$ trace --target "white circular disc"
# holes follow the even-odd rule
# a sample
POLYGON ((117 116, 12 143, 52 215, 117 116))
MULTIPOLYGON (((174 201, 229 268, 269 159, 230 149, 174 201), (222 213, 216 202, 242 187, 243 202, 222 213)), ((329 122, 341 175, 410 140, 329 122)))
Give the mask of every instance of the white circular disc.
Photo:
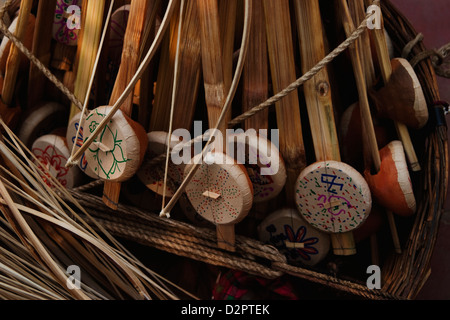
POLYGON ((296 201, 298 210, 306 221, 313 226, 325 232, 334 233, 340 233, 349 232, 358 227, 363 223, 370 213, 372 202, 371 192, 367 183, 361 174, 353 168, 344 163, 335 161, 321 161, 313 164, 304 169, 297 179, 296 186, 296 201))
POLYGON ((37 139, 32 146, 32 152, 38 160, 40 164, 36 163, 38 165, 42 164, 48 171, 44 170, 42 171, 48 173, 41 176, 49 187, 56 187, 52 181, 47 175, 50 174, 53 178, 57 179, 62 186, 70 189, 79 185, 82 180, 82 175, 77 167, 67 168, 65 166, 70 155, 70 153, 65 138, 58 135, 51 134, 45 135, 37 139))
MULTIPOLYGON (((85 152, 86 160, 90 168, 99 179, 115 182, 122 182, 128 180, 139 170, 145 150, 142 150, 140 139, 145 138, 136 133, 130 123, 120 109, 118 110, 109 122, 98 135, 94 141, 85 152)), ((87 115, 84 130, 84 141, 86 141, 112 109, 110 106, 104 106, 95 109, 87 115)))
MULTIPOLYGON (((224 164, 201 164, 185 191, 192 205, 199 214, 207 220, 217 225, 222 225, 235 224, 243 220, 250 210, 253 203, 253 192, 251 183, 244 167, 235 163, 233 159, 221 153, 215 153, 214 156, 217 161, 224 164)), ((196 163, 202 159, 202 153, 193 158, 193 163, 196 163)), ((185 176, 191 171, 192 164, 188 164, 185 169, 185 176)))
POLYGON ((258 227, 258 235, 260 241, 276 247, 279 251, 285 255, 289 263, 300 263, 309 266, 314 266, 326 257, 330 248, 330 238, 329 234, 320 231, 310 225, 301 217, 296 209, 287 208, 276 211, 263 220, 258 227))
POLYGON ((236 146, 236 151, 234 157, 238 162, 246 167, 248 174, 253 186, 254 194, 254 203, 258 203, 268 201, 274 198, 283 190, 287 178, 285 165, 280 153, 275 145, 265 138, 259 135, 253 134, 242 133, 229 136, 233 139, 236 146), (245 151, 244 155, 240 154, 245 151))

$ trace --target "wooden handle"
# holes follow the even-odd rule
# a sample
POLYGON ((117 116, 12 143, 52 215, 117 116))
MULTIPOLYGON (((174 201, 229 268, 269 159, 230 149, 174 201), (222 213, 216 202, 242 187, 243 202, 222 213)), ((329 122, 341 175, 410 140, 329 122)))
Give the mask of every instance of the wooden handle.
MULTIPOLYGON (((154 4, 144 0, 136 0, 131 3, 130 14, 124 39, 124 43, 119 71, 116 80, 110 99, 110 105, 114 105, 128 85, 138 68, 140 60, 140 46, 142 42, 142 36, 145 29, 145 23, 149 23, 145 19, 149 9, 151 9, 154 4)), ((117 209, 120 193, 121 183, 115 182, 105 181, 103 195, 103 200, 105 204, 114 209, 117 209)), ((129 95, 128 97, 120 107, 120 110, 127 116, 131 116, 133 104, 133 95, 129 95)))
MULTIPOLYGON (((263 0, 266 23, 266 30, 273 92, 276 94, 291 84, 296 81, 295 65, 289 2, 288 0, 263 0)), ((291 206, 295 205, 295 199, 294 188, 296 179, 301 171, 306 167, 306 158, 302 130, 299 99, 297 91, 294 91, 275 104, 280 141, 280 151, 286 163, 287 170, 286 195, 287 204, 291 206)))
MULTIPOLYGON (((305 97, 309 118, 316 157, 316 161, 330 160, 341 161, 338 137, 335 123, 332 98, 332 92, 326 67, 312 79, 305 84, 304 89, 305 97)), ((322 36, 323 30, 319 5, 318 1, 314 0, 299 0, 295 2, 295 9, 297 20, 298 32, 300 40, 300 46, 303 72, 307 72, 325 57, 324 40, 322 36)), ((332 240, 333 250, 336 255, 351 255, 356 253, 355 245, 353 235, 351 232, 332 234, 332 240)))
MULTIPOLYGON (((392 68, 390 60, 389 51, 386 40, 384 30, 384 24, 382 21, 382 28, 380 29, 375 28, 371 31, 374 37, 376 51, 383 80, 385 84, 389 83, 392 73, 392 68)), ((421 170, 421 167, 412 143, 408 129, 405 125, 397 121, 394 122, 399 138, 403 143, 405 151, 411 170, 416 171, 416 172, 421 170)), ((379 1, 374 2, 377 3, 379 4, 379 1)))
MULTIPOLYGON (((4 103, 8 106, 12 104, 15 85, 19 70, 20 62, 20 51, 13 43, 8 57, 6 72, 3 85, 2 94, 2 99, 4 103)), ((23 0, 21 3, 19 12, 17 28, 15 34, 19 41, 21 41, 25 35, 25 34, 30 16, 31 9, 33 4, 33 0, 23 0)))
MULTIPOLYGON (((35 30, 33 38, 33 43, 32 52, 41 63, 48 67, 51 59, 51 41, 52 39, 51 32, 53 24, 53 18, 56 5, 56 0, 51 0, 49 1, 40 1, 38 7, 35 30)), ((43 96, 46 79, 45 75, 38 69, 34 63, 30 64, 28 87, 28 109, 36 105, 36 101, 40 101, 43 96)))

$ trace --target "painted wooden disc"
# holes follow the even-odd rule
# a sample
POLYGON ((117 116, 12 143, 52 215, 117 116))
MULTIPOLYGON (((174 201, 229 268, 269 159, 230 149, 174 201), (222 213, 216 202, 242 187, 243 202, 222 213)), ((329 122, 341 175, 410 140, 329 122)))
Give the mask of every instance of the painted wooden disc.
MULTIPOLYGON (((69 123, 67 127, 66 138, 71 151, 75 143, 74 153, 75 152, 82 147, 84 139, 83 140, 84 134, 84 126, 82 126, 79 132, 78 131, 80 124, 80 118, 81 112, 80 112, 70 119, 69 123), (78 136, 76 139, 77 134, 78 133, 78 136)), ((97 175, 88 164, 86 157, 86 153, 83 153, 78 163, 78 166, 82 172, 91 178, 97 179, 98 177, 97 175)), ((83 116, 82 123, 85 123, 87 117, 83 116)))
POLYGON ((35 108, 24 117, 18 132, 19 139, 29 148, 31 148, 34 141, 41 136, 51 133, 54 130, 58 128, 63 127, 67 124, 66 119, 68 114, 67 107, 57 102, 47 102, 35 108))
MULTIPOLYGON (((129 118, 119 109, 85 152, 86 160, 90 168, 100 179, 115 182, 122 182, 127 180, 136 174, 143 160, 147 146, 147 137, 144 128, 129 118)), ((93 109, 86 118, 84 129, 84 141, 86 141, 112 109, 109 105, 93 109)))
MULTIPOLYGON (((243 220, 251 209, 253 202, 253 189, 245 168, 241 165, 235 163, 234 159, 222 153, 213 153, 214 160, 207 163, 204 160, 199 167, 185 191, 192 205, 195 209, 202 217, 216 225, 224 225, 235 224, 243 220)), ((202 153, 193 158, 193 163, 199 163, 202 158, 202 153)), ((185 170, 185 176, 191 171, 192 164, 187 164, 185 170)))
POLYGON ((38 165, 42 164, 48 171, 43 170, 44 173, 42 177, 48 186, 53 188, 55 185, 49 175, 57 179, 62 186, 69 189, 78 186, 82 181, 82 174, 77 167, 67 168, 65 166, 70 155, 69 149, 67 145, 65 137, 54 134, 50 134, 39 137, 32 145, 32 152, 39 161, 38 165))
POLYGON ((322 161, 314 163, 303 170, 299 176, 296 183, 296 198, 297 208, 305 220, 313 226, 325 232, 332 233, 342 233, 349 232, 359 227, 366 219, 370 213, 372 202, 372 197, 368 184, 360 173, 345 163, 334 161, 322 161))
POLYGON ((375 176, 366 171, 365 176, 375 199, 383 206, 394 213, 403 216, 410 216, 414 214, 416 210, 416 202, 405 156, 403 145, 401 141, 393 141, 384 148, 380 150, 381 164, 380 171, 375 176))
MULTIPOLYGON (((168 133, 161 131, 147 133, 148 141, 148 145, 146 158, 137 173, 137 175, 142 182, 151 190, 159 195, 163 195, 164 187, 164 176, 166 161, 162 161, 158 166, 151 165, 151 159, 167 152, 167 143, 168 133)), ((185 164, 175 165, 169 158, 168 173, 167 171, 168 182, 166 188, 166 197, 172 197, 176 191, 175 189, 180 185, 183 179, 185 164)), ((172 135, 170 145, 170 149, 172 149, 181 142, 178 137, 172 135)))
POLYGON ((298 264, 298 263, 310 266, 314 266, 325 258, 329 252, 330 248, 330 235, 315 228, 314 228, 301 217, 296 209, 287 208, 276 211, 265 218, 258 227, 258 236, 260 241, 276 247, 279 251, 285 255, 289 263, 298 264))
POLYGON ((57 3, 55 11, 54 22, 52 30, 52 35, 54 39, 60 43, 71 46, 76 46, 78 41, 79 35, 79 28, 72 28, 72 26, 68 25, 68 18, 77 13, 67 12, 69 7, 73 5, 81 7, 81 0, 57 0, 57 3))
POLYGON ((287 176, 285 164, 277 147, 267 139, 259 135, 242 133, 231 135, 230 138, 234 139, 234 143, 237 151, 234 156, 238 163, 242 164, 246 167, 248 174, 253 186, 254 194, 254 203, 258 203, 268 201, 276 197, 283 189, 285 185, 287 176), (245 155, 241 155, 239 150, 245 151, 245 155))

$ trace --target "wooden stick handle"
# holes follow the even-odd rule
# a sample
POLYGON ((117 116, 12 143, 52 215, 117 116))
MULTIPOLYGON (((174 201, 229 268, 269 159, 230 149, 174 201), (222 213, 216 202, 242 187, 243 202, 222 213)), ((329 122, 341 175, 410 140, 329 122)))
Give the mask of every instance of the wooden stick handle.
MULTIPOLYGON (((5 104, 9 106, 12 104, 14 91, 15 86, 19 70, 20 62, 20 50, 13 44, 11 44, 11 49, 8 58, 7 67, 3 85, 2 94, 2 99, 5 104)), ((21 41, 25 35, 30 14, 33 3, 33 0, 22 0, 21 3, 19 12, 17 28, 15 34, 16 37, 21 41)))
MULTIPOLYGON (((385 84, 389 83, 392 73, 392 69, 391 62, 383 25, 385 24, 382 22, 382 27, 379 29, 375 28, 371 31, 374 36, 376 50, 383 80, 385 84)), ((395 126, 399 137, 402 142, 411 170, 416 172, 422 170, 412 142, 410 136, 408 129, 404 124, 395 121, 395 126)), ((379 1, 375 1, 375 4, 379 5, 379 1)))

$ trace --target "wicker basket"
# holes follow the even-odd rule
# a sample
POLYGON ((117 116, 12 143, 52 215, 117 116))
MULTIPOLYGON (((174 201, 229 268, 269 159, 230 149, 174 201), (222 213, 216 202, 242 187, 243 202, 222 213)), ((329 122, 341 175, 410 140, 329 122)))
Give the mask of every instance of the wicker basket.
MULTIPOLYGON (((388 244, 382 260, 383 286, 381 290, 368 290, 365 281, 368 275, 351 267, 355 265, 370 265, 370 256, 363 254, 348 258, 330 257, 324 267, 306 268, 290 265, 286 262, 286 258, 274 247, 266 245, 251 237, 237 234, 235 252, 224 251, 217 248, 215 229, 195 226, 188 222, 175 219, 162 219, 155 213, 122 204, 114 212, 103 205, 101 198, 97 196, 100 185, 91 184, 71 191, 75 199, 110 233, 126 241, 130 248, 137 248, 144 258, 149 264, 155 264, 152 259, 147 259, 149 252, 160 258, 159 262, 166 258, 171 261, 177 257, 223 270, 239 270, 254 276, 269 279, 287 279, 294 284, 319 292, 321 298, 325 291, 333 295, 371 299, 413 299, 417 296, 430 274, 430 262, 438 232, 439 225, 447 190, 447 134, 442 103, 441 104, 432 62, 429 57, 418 63, 415 68, 423 89, 428 104, 431 117, 428 126, 411 134, 422 165, 423 170, 412 177, 418 203, 417 213, 413 218, 397 220, 403 247, 402 254, 392 253, 392 246, 388 244)), ((405 46, 416 38, 417 33, 404 16, 387 0, 381 2, 385 26, 393 41, 396 52, 402 52, 405 46)), ((421 43, 417 43, 406 58, 411 59, 427 49, 421 43)), ((362 243, 363 250, 368 243, 362 243)))

